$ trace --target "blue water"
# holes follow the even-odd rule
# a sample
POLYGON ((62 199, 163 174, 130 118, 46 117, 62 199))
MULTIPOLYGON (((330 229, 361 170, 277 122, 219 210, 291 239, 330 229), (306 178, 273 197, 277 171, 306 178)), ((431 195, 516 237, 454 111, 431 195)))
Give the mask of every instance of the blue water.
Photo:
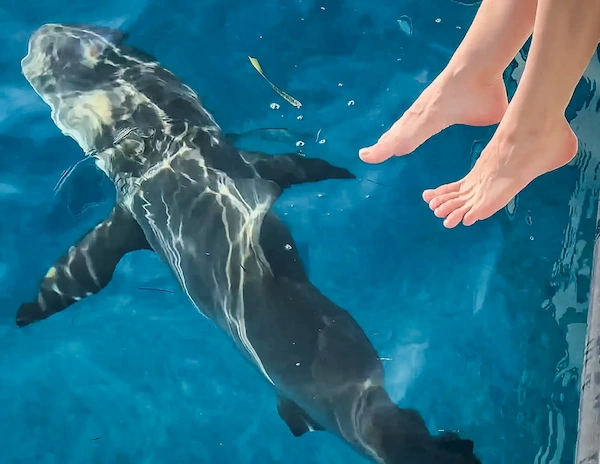
MULTIPOLYGON (((376 140, 443 68, 469 27, 477 7, 445 0, 365 2, 361 0, 234 1, 172 2, 166 0, 3 2, 0 9, 0 263, 0 464, 21 464, 298 463, 366 462, 334 437, 321 431, 295 439, 277 414, 275 397, 266 383, 243 361, 223 334, 192 308, 157 255, 140 251, 124 258, 106 290, 45 321, 17 330, 13 318, 20 303, 34 298, 40 278, 63 251, 110 212, 115 199, 111 184, 90 165, 80 166, 55 195, 53 188, 63 172, 82 157, 80 149, 53 126, 48 109, 19 73, 30 32, 46 22, 90 22, 128 29, 131 43, 148 51, 195 89, 225 131, 238 133, 264 127, 286 127, 293 135, 291 141, 247 137, 243 142, 271 152, 297 150, 296 141, 304 141, 303 152, 351 169, 359 180, 308 184, 289 188, 274 206, 301 246, 310 277, 320 290, 354 316, 385 359, 388 389, 394 401, 419 410, 432 430, 456 430, 474 441, 483 463, 573 463, 578 397, 597 201, 596 170, 600 62, 595 57, 567 112, 581 143, 577 161, 530 184, 507 209, 472 227, 445 230, 420 198, 421 190, 463 177, 495 128, 453 127, 431 139, 413 155, 377 166, 364 165, 357 157, 357 149, 376 140), (248 55, 258 58, 268 78, 304 103, 300 110, 281 99, 249 64, 248 55), (396 22, 404 14, 411 19, 412 31, 396 22)), ((522 69, 523 52, 505 75, 512 92, 522 69)))

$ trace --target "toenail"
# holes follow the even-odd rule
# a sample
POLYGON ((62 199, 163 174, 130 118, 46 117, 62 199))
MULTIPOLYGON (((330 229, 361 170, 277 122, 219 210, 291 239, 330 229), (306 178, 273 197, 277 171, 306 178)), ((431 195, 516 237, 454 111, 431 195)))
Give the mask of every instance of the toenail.
POLYGON ((370 152, 370 149, 366 148, 359 150, 359 157, 364 159, 364 158, 369 156, 370 152))

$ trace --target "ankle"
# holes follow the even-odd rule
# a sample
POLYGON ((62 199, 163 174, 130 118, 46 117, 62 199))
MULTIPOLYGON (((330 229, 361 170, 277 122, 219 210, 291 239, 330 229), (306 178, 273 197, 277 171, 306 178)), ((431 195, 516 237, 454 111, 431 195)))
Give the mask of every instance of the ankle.
POLYGON ((553 87, 544 82, 535 81, 524 74, 516 90, 511 102, 511 108, 516 118, 521 119, 523 124, 537 124, 541 127, 545 128, 549 128, 563 124, 565 120, 565 114, 569 101, 556 94, 553 87))
POLYGON ((522 140, 537 140, 540 138, 547 138, 549 133, 555 136, 567 138, 571 137, 572 131, 569 124, 564 116, 560 114, 547 114, 542 117, 536 118, 526 111, 516 115, 516 112, 512 115, 507 114, 501 122, 498 128, 498 132, 505 141, 511 144, 521 143, 522 140))
POLYGON ((486 86, 503 81, 503 70, 499 71, 496 67, 488 68, 478 63, 471 61, 467 61, 453 58, 442 73, 447 80, 456 81, 461 82, 469 86, 473 86, 477 87, 486 86))
POLYGON ((537 105, 517 98, 513 98, 504 119, 504 129, 511 133, 515 133, 536 135, 542 133, 551 133, 555 131, 564 131, 569 126, 563 111, 559 108, 551 107, 541 104, 537 105))

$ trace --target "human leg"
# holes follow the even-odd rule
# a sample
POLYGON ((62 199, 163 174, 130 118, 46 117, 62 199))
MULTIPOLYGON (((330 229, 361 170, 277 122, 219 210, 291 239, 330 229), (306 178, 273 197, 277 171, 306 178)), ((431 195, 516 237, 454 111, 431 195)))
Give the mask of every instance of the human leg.
POLYGON ((498 123, 504 114, 508 104, 502 73, 532 32, 536 10, 537 0, 483 0, 475 18, 465 37, 442 73, 427 87, 416 101, 392 127, 373 146, 360 150, 360 157, 367 163, 379 163, 394 155, 401 156, 413 151, 426 140, 447 127, 456 124, 483 126, 498 123))
POLYGON ((489 217, 507 204, 513 197, 536 177, 565 165, 575 156, 577 149, 577 139, 565 118, 565 111, 577 84, 595 51, 600 39, 600 0, 539 0, 536 15, 532 41, 522 78, 508 109, 493 138, 483 151, 472 170, 462 180, 423 192, 423 198, 438 217, 445 217, 444 226, 453 227, 462 221, 466 226, 489 217))

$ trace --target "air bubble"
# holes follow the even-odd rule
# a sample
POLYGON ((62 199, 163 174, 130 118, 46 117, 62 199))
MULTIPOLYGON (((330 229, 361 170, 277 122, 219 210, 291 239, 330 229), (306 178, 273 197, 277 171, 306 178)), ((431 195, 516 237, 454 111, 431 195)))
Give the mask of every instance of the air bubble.
POLYGON ((303 120, 303 115, 298 115, 297 118, 297 120, 303 120))
POLYGON ((322 199, 323 195, 322 193, 318 193, 317 195, 320 199, 321 197, 322 199))
POLYGON ((326 139, 322 139, 317 142, 320 144, 324 144, 326 143, 326 139))
POLYGON ((353 106, 355 105, 355 101, 354 100, 350 100, 349 102, 348 100, 348 106, 353 106))
POLYGON ((343 86, 343 82, 342 84, 341 82, 337 84, 339 86, 337 87, 342 87, 343 86))
POLYGON ((441 18, 436 18, 435 21, 436 23, 440 23, 441 22, 441 18))
POLYGON ((305 145, 305 142, 300 140, 301 141, 297 141, 296 144, 297 147, 301 147, 305 145))
POLYGON ((408 36, 412 36, 413 32, 413 24, 412 20, 409 16, 405 15, 402 15, 397 21, 401 31, 405 33, 408 36))
POLYGON ((277 103, 271 103, 270 106, 271 109, 276 110, 280 109, 280 105, 277 103))
POLYGON ((290 244, 286 244, 285 247, 285 249, 289 251, 290 250, 292 250, 292 246, 290 244))

